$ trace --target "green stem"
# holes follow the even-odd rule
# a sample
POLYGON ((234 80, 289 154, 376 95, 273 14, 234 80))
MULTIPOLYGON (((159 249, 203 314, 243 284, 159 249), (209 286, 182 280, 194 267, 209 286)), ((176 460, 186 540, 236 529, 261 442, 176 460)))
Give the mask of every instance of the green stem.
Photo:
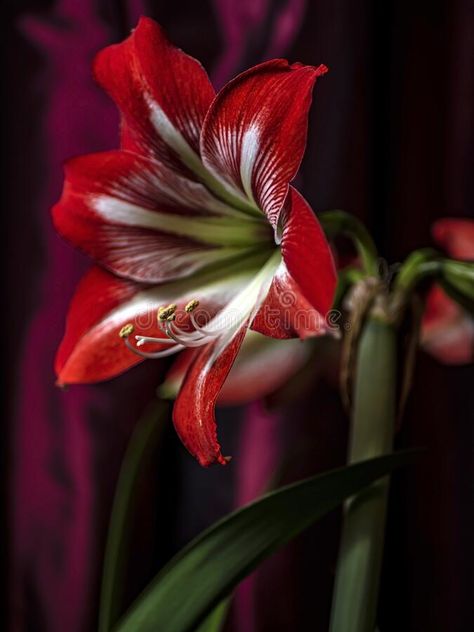
POLYGON ((146 410, 143 416, 138 422, 126 451, 119 475, 111 514, 104 561, 99 614, 99 632, 109 632, 128 606, 122 601, 127 568, 132 547, 130 542, 132 522, 135 516, 135 504, 140 486, 146 473, 146 468, 156 453, 156 449, 166 420, 169 407, 167 403, 155 401, 146 410))
MULTIPOLYGON (((386 511, 389 481, 388 477, 378 481, 346 503, 342 536, 334 592, 330 632, 374 632, 378 597, 379 581, 383 551, 386 511)), ((396 332, 393 325, 374 316, 369 316, 360 340, 357 361, 352 425, 348 461, 352 463, 391 452, 392 447, 396 408, 396 332)))

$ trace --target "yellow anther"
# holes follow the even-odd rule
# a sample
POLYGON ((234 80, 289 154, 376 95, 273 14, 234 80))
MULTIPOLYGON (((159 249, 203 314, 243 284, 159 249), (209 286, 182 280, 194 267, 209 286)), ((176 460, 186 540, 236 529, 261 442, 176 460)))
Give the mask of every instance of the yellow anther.
POLYGON ((199 305, 199 301, 195 299, 194 299, 187 303, 187 304, 185 307, 185 311, 188 313, 190 313, 196 309, 199 305))
POLYGON ((131 335, 134 331, 135 329, 132 323, 128 323, 122 327, 119 333, 120 338, 126 338, 131 335))
POLYGON ((166 307, 161 307, 159 308, 157 316, 159 321, 163 322, 164 321, 170 320, 170 317, 174 316, 175 312, 176 312, 177 306, 176 304, 171 304, 166 307))

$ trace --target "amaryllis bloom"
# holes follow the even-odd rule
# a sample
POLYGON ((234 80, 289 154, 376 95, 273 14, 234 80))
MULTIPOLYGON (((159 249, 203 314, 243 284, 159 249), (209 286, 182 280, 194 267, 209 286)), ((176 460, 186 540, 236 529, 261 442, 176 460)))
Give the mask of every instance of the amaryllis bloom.
POLYGON ((279 339, 325 333, 324 314, 331 308, 336 282, 333 258, 320 225, 303 197, 290 185, 303 156, 313 84, 327 70, 277 59, 258 65, 235 78, 216 95, 204 69, 192 58, 170 44, 159 25, 144 17, 129 38, 98 53, 94 67, 96 79, 114 99, 121 112, 121 149, 74 158, 67 164, 63 195, 52 212, 58 232, 98 262, 81 282, 72 301, 65 335, 57 355, 56 366, 59 384, 94 382, 114 377, 146 358, 161 358, 189 348, 195 351, 174 406, 173 421, 183 443, 201 464, 226 463, 216 436, 214 405, 248 328, 279 339))
MULTIPOLYGON (((441 287, 435 286, 431 290, 427 298, 422 324, 421 343, 427 351, 442 362, 448 364, 465 364, 474 361, 474 320, 465 310, 448 296, 441 287)), ((433 236, 437 243, 453 258, 469 261, 474 261, 474 221, 465 219, 441 219, 433 227, 433 236)))

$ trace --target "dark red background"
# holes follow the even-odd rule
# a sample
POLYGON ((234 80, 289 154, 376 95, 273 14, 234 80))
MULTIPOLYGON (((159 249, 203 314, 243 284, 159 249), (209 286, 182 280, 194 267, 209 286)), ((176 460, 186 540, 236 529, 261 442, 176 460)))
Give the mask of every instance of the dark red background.
MULTIPOLYGON (((19 0, 2 9, 9 29, 3 39, 7 57, 2 122, 4 127, 3 212, 4 369, 7 375, 2 480, 7 497, 7 524, 3 547, 8 550, 9 606, 12 631, 84 632, 95 629, 100 569, 109 510, 120 459, 134 423, 153 392, 160 368, 150 363, 106 385, 74 388, 66 394, 55 389, 52 361, 62 330, 67 303, 86 262, 53 234, 48 209, 61 192, 61 161, 71 155, 108 148, 117 142, 117 112, 93 84, 89 66, 96 50, 125 36, 142 12, 159 20, 177 44, 204 62, 218 84, 244 68, 273 54, 330 67, 330 74, 318 83, 305 160, 298 183, 315 210, 343 208, 365 219, 388 262, 400 261, 412 249, 430 243, 430 224, 441 216, 472 216, 474 211, 474 5, 471 0, 354 1, 350 0, 225 0, 205 1, 19 0)), ((474 405, 472 367, 446 368, 420 352, 413 390, 397 443, 401 446, 425 445, 428 451, 417 467, 394 476, 380 609, 380 632, 462 632, 472 626, 473 440, 474 405)), ((137 523, 137 549, 128 588, 131 598, 175 550, 211 521, 230 509, 242 496, 243 445, 252 438, 252 411, 234 410, 223 413, 222 438, 236 458, 229 469, 200 470, 169 430, 144 493, 137 523)), ((248 619, 249 602, 240 594, 230 628, 241 631, 326 630, 337 542, 338 516, 334 514, 266 565, 251 587, 258 605, 248 619)), ((290 479, 339 464, 344 458, 347 423, 333 388, 320 383, 305 401, 262 424, 261 454, 275 437, 296 455, 302 442, 315 446, 285 475, 290 479)))

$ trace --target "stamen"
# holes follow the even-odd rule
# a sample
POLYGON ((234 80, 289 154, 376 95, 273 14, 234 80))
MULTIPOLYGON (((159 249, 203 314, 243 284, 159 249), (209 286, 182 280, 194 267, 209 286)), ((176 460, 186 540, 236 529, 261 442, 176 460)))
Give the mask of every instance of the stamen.
POLYGON ((137 355, 143 358, 148 359, 157 359, 169 356, 175 354, 185 348, 181 345, 175 345, 170 348, 164 350, 153 352, 145 352, 138 349, 132 345, 128 337, 127 336, 124 340, 126 347, 137 355))
POLYGON ((219 327, 214 331, 208 331, 206 328, 209 323, 206 323, 203 327, 198 323, 194 315, 195 314, 190 314, 190 319, 193 326, 194 326, 195 330, 204 336, 213 338, 218 336, 226 327, 219 327))
MULTIPOLYGON (((182 329, 177 325, 175 321, 168 320, 167 322, 172 323, 173 333, 176 335, 178 335, 184 339, 191 340, 197 340, 203 337, 199 332, 195 331, 186 331, 182 329)), ((166 329, 166 325, 162 329, 167 336, 168 334, 166 329)))
POLYGON ((176 353, 185 348, 199 347, 215 340, 222 332, 221 328, 215 331, 208 331, 199 325, 193 312, 200 304, 197 299, 193 299, 184 306, 184 311, 190 315, 190 321, 195 329, 188 331, 183 330, 175 323, 177 304, 172 304, 160 307, 157 313, 157 324, 166 337, 154 337, 139 335, 135 335, 135 345, 128 339, 134 331, 134 326, 130 323, 120 329, 120 337, 124 339, 125 344, 129 350, 141 357, 155 359, 165 357, 176 353), (139 348, 146 344, 170 345, 169 348, 153 352, 146 352, 139 348))
POLYGON ((197 299, 194 299, 186 305, 185 310, 190 316, 190 320, 194 328, 196 333, 199 333, 206 338, 210 336, 215 338, 215 334, 210 332, 205 329, 206 325, 202 326, 198 323, 195 316, 192 312, 198 307, 200 303, 197 299))
POLYGON ((196 332, 187 333, 180 330, 178 330, 182 333, 178 333, 176 325, 168 321, 167 321, 165 325, 166 332, 168 336, 169 336, 179 344, 185 345, 187 347, 198 347, 208 343, 217 336, 211 335, 200 335, 196 336, 196 332))
POLYGON ((184 341, 184 335, 183 337, 184 331, 181 336, 176 332, 172 329, 172 321, 167 320, 164 324, 165 332, 167 336, 179 344, 186 344, 184 341))
POLYGON ((122 327, 119 333, 119 337, 125 339, 126 339, 133 333, 135 328, 134 327, 132 323, 128 323, 122 327))
MULTIPOLYGON (((176 310, 177 306, 174 303, 168 306, 159 308, 158 313, 158 325, 165 335, 173 341, 186 346, 198 346, 200 345, 191 344, 203 340, 203 336, 199 333, 195 331, 187 332, 183 330, 174 322, 176 318, 176 310), (171 323, 173 323, 173 328, 171 328, 171 323)), ((193 310, 199 305, 199 301, 194 299, 186 305, 185 310, 188 313, 193 310)))
POLYGON ((195 317, 194 314, 191 313, 190 315, 190 319, 193 326, 194 326, 195 330, 205 335, 206 333, 203 328, 203 327, 200 326, 195 317))
POLYGON ((159 323, 160 321, 162 322, 167 320, 174 316, 177 308, 177 304, 171 304, 166 307, 160 307, 158 311, 157 316, 159 323))
POLYGON ((140 335, 136 335, 135 338, 137 341, 137 347, 141 346, 146 343, 161 344, 174 344, 174 341, 168 338, 161 338, 151 337, 140 335))
POLYGON ((186 313, 190 313, 196 309, 199 305, 200 304, 198 300, 196 299, 192 299, 194 300, 189 301, 187 305, 185 307, 185 311, 186 313))

